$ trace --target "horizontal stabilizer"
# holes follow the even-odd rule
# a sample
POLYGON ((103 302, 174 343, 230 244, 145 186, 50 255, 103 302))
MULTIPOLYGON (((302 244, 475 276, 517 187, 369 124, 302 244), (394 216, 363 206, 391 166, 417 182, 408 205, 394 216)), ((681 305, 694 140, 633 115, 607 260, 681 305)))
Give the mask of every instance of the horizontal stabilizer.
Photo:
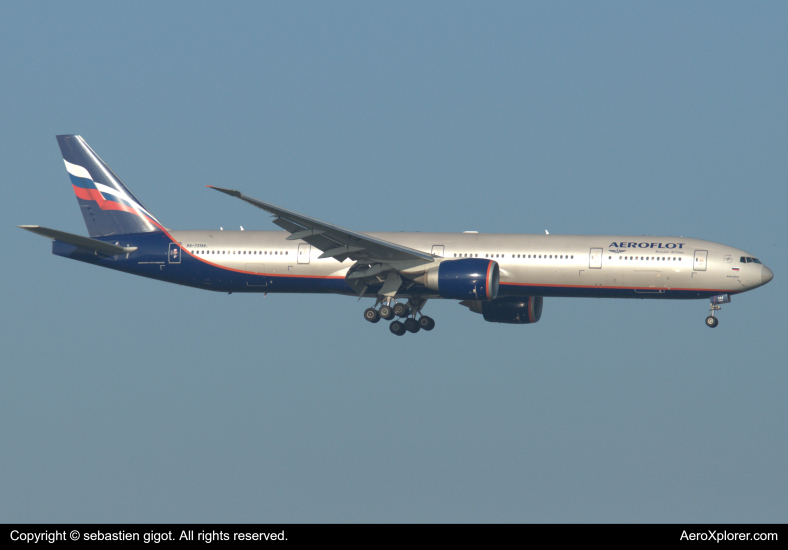
POLYGON ((100 240, 56 230, 34 225, 22 225, 18 227, 48 238, 77 246, 83 248, 96 251, 103 254, 110 255, 116 255, 128 253, 137 250, 137 247, 125 247, 105 242, 100 240))

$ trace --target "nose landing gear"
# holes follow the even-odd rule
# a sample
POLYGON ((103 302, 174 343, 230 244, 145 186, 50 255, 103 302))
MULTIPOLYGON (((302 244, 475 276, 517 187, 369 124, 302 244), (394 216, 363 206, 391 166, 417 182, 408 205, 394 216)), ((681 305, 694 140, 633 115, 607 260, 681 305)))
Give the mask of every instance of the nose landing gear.
POLYGON ((706 317, 705 322, 706 326, 710 328, 714 328, 718 326, 719 320, 714 316, 715 311, 721 310, 721 304, 731 302, 730 296, 727 294, 722 294, 710 297, 710 314, 706 317))

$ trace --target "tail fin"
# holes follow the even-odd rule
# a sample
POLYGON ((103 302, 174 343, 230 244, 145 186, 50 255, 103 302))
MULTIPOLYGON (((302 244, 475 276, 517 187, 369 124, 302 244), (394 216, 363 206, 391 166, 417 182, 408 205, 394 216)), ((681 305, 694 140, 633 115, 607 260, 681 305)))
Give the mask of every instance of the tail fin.
POLYGON ((111 170, 88 145, 83 138, 77 135, 60 135, 56 137, 90 236, 93 237, 111 235, 159 231, 163 229, 159 223, 111 170))

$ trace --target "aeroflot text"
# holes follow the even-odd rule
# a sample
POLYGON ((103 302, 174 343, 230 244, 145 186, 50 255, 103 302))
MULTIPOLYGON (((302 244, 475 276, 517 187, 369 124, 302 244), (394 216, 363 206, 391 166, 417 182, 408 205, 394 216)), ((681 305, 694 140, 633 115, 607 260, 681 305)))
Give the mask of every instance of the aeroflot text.
POLYGON ((621 242, 618 243, 614 242, 609 245, 609 248, 638 248, 677 249, 675 248, 682 249, 685 243, 667 243, 627 242, 621 242))

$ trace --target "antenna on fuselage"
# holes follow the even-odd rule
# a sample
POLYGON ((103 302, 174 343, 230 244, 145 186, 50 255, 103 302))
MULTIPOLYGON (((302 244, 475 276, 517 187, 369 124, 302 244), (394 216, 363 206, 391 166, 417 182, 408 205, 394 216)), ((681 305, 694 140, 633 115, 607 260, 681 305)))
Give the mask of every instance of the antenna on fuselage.
POLYGON ((545 233, 549 235, 548 229, 547 231, 545 228, 545 233))

